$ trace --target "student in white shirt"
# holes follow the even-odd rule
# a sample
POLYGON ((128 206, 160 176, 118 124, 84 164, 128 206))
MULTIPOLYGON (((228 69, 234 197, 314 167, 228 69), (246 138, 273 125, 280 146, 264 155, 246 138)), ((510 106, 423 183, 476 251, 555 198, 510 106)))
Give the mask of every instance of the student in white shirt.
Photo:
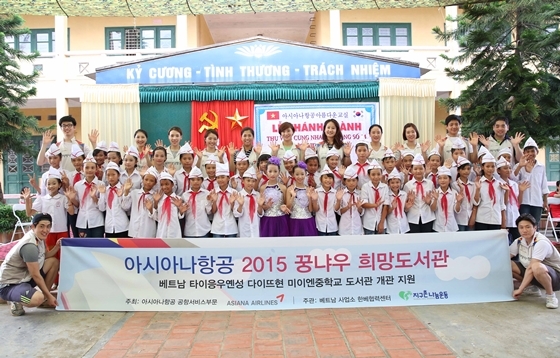
POLYGON ((99 141, 97 145, 93 151, 93 156, 95 160, 96 164, 96 176, 99 181, 104 181, 104 169, 107 161, 108 151, 108 147, 104 141, 99 141))
POLYGON ((268 183, 269 177, 268 179, 267 172, 268 162, 271 157, 270 153, 271 153, 270 147, 266 146, 261 149, 261 154, 258 156, 256 168, 257 176, 257 185, 254 189, 260 192, 260 188, 268 183))
POLYGON ((326 157, 326 164, 333 174, 334 178, 333 188, 336 190, 342 188, 343 170, 339 170, 340 160, 339 151, 333 148, 327 152, 326 157))
POLYGON ((523 199, 523 193, 528 189, 530 185, 528 181, 517 183, 510 179, 511 173, 512 171, 510 162, 503 157, 502 157, 496 162, 497 171, 500 177, 500 179, 505 185, 501 185, 505 189, 504 198, 506 209, 506 227, 508 231, 510 244, 519 237, 519 233, 517 229, 516 221, 520 214, 519 211, 519 204, 523 199))
POLYGON ((179 150, 179 159, 182 167, 173 174, 177 184, 175 193, 179 196, 181 196, 190 189, 190 173, 193 168, 194 156, 194 152, 189 143, 185 143, 179 150))
POLYGON ((436 149, 431 150, 427 156, 428 162, 427 164, 428 168, 428 172, 425 178, 433 182, 434 188, 438 188, 439 186, 437 178, 439 168, 443 165, 441 161, 441 157, 439 153, 436 149))
MULTIPOLYGON (((83 163, 85 159, 85 155, 81 148, 78 144, 73 144, 72 147, 71 158, 71 162, 75 169, 74 171, 68 173, 69 183, 70 187, 74 188, 77 183, 82 180, 86 176, 83 172, 83 163)), ((69 214, 68 212, 67 218, 73 238, 79 237, 79 232, 76 226, 76 223, 78 211, 78 207, 74 206, 74 214, 69 214)))
POLYGON ((233 214, 238 219, 239 237, 244 238, 260 238, 260 219, 263 214, 263 210, 264 198, 260 196, 259 192, 255 190, 257 179, 255 168, 251 165, 243 174, 243 187, 237 196, 234 206, 233 214))
POLYGON ((339 235, 363 235, 363 229, 362 216, 365 211, 362 205, 360 190, 357 189, 358 185, 358 180, 357 173, 354 168, 350 167, 344 171, 344 189, 340 189, 337 192, 337 198, 341 195, 341 204, 338 212, 340 216, 339 229, 339 235))
POLYGON ((362 218, 364 229, 364 235, 385 234, 385 227, 386 207, 385 202, 388 191, 388 186, 381 182, 382 172, 381 166, 375 161, 373 161, 368 170, 368 174, 370 181, 362 186, 361 191, 362 206, 364 210, 364 213, 362 218))
POLYGON ((48 174, 51 169, 54 169, 60 172, 63 182, 61 188, 61 194, 66 187, 65 180, 69 178, 67 178, 67 174, 65 170, 61 168, 60 164, 62 159, 61 149, 53 143, 50 148, 46 151, 45 155, 47 158, 50 165, 49 170, 41 175, 40 188, 37 188, 35 183, 31 182, 30 183, 37 191, 42 196, 47 194, 47 188, 48 174))
POLYGON ((137 189, 141 188, 142 184, 142 177, 138 171, 137 166, 139 158, 139 154, 137 148, 131 145, 125 152, 123 169, 119 179, 121 184, 124 184, 130 178, 132 185, 132 189, 137 189))
POLYGON ((337 200, 336 196, 336 192, 333 187, 334 181, 334 175, 327 165, 329 164, 325 164, 320 177, 321 184, 312 194, 312 209, 315 213, 315 218, 317 230, 319 236, 338 236, 338 225, 336 219, 335 211, 340 210, 340 200, 337 200))
POLYGON ((402 151, 401 152, 401 161, 400 159, 401 164, 399 169, 402 175, 403 181, 403 188, 406 183, 414 178, 414 176, 412 172, 412 163, 416 155, 415 155, 413 151, 406 149, 402 151))
POLYGON ((237 237, 238 233, 238 229, 237 224, 233 215, 233 205, 238 192, 230 187, 229 186, 230 173, 228 164, 216 163, 216 169, 217 185, 214 190, 210 192, 209 199, 212 204, 212 213, 214 214, 212 223, 211 232, 214 238, 226 238, 237 237))
MULTIPOLYGON (((455 217, 460 231, 470 231, 471 227, 469 226, 473 209, 473 201, 475 190, 475 186, 473 182, 468 179, 472 172, 472 165, 465 157, 459 157, 457 163, 458 179, 450 185, 457 192, 462 193, 464 197, 461 203, 461 210, 455 213, 455 217)), ((474 227, 474 220, 473 225, 474 227)))
POLYGON ((108 162, 112 162, 116 164, 119 168, 121 167, 123 163, 122 156, 119 145, 115 142, 111 142, 108 148, 107 156, 108 162))
POLYGON ((157 229, 155 219, 151 217, 146 204, 150 201, 154 202, 153 194, 156 192, 153 190, 158 180, 159 174, 153 167, 149 167, 143 177, 142 189, 129 189, 125 186, 123 193, 123 199, 121 204, 123 209, 130 212, 130 223, 128 231, 129 237, 136 238, 155 238, 157 229))
POLYGON ((79 210, 76 225, 79 231, 79 237, 103 238, 104 233, 104 217, 103 212, 99 210, 98 203, 99 194, 97 188, 102 182, 95 176, 98 169, 96 161, 90 153, 84 161, 84 166, 85 178, 75 185, 75 189, 77 193, 76 197, 72 201, 73 205, 78 206, 79 210))
POLYGON ((159 180, 161 191, 153 194, 153 201, 146 201, 146 208, 150 213, 151 217, 158 221, 156 236, 158 238, 182 238, 182 231, 179 220, 184 216, 184 212, 186 212, 187 206, 174 192, 175 181, 168 172, 160 173, 159 180), (155 207, 154 202, 157 203, 157 210, 155 207))
POLYGON ((236 171, 237 171, 235 175, 231 177, 230 182, 231 187, 239 192, 244 188, 243 180, 245 171, 249 168, 249 159, 246 155, 244 151, 238 151, 235 162, 236 171))
POLYGON ((306 176, 305 185, 309 187, 316 188, 320 183, 319 160, 317 153, 311 149, 307 148, 304 154, 304 158, 307 168, 307 172, 306 176))
POLYGON ((196 238, 208 237, 211 230, 211 223, 209 217, 212 209, 212 205, 208 198, 209 192, 202 188, 203 179, 201 170, 197 167, 193 167, 190 171, 189 176, 190 188, 182 194, 182 199, 187 205, 187 210, 185 213, 185 223, 183 232, 185 237, 196 238))
POLYGON ((286 195, 286 205, 290 212, 290 236, 295 237, 316 236, 318 235, 315 220, 312 213, 313 208, 311 196, 313 189, 305 186, 306 174, 306 166, 304 162, 299 162, 294 170, 295 184, 287 188, 286 195))
POLYGON ((281 173, 279 178, 283 183, 287 188, 295 183, 295 179, 293 176, 293 172, 295 167, 297 163, 298 157, 290 150, 286 150, 282 158, 282 164, 286 171, 282 172, 281 173))
POLYGON ((216 179, 216 167, 218 162, 218 158, 213 155, 209 155, 204 165, 205 170, 201 170, 205 176, 203 183, 203 188, 211 193, 217 186, 216 179))
POLYGON ((355 152, 358 160, 347 168, 352 167, 357 174, 358 182, 358 188, 362 188, 366 184, 370 182, 370 178, 368 174, 368 169, 370 166, 370 162, 368 162, 369 152, 370 154, 369 145, 367 142, 358 142, 355 146, 355 152))
POLYGON ((406 213, 413 203, 413 200, 407 200, 407 193, 401 190, 402 182, 402 178, 399 172, 394 168, 389 174, 387 179, 389 190, 385 200, 385 204, 387 207, 387 234, 400 234, 407 233, 410 229, 406 213))
POLYGON ((463 200, 463 194, 452 189, 450 185, 452 181, 451 172, 448 168, 443 166, 438 169, 438 178, 439 188, 434 189, 438 196, 436 203, 435 218, 433 230, 437 232, 454 232, 459 230, 455 215, 461 211, 461 203, 463 200))
POLYGON ((420 155, 416 155, 411 164, 411 173, 414 177, 405 184, 403 190, 408 193, 408 200, 414 197, 414 203, 410 208, 407 213, 410 229, 409 233, 414 233, 433 232, 433 222, 436 218, 434 213, 437 196, 435 195, 433 183, 425 178, 425 163, 424 158, 420 155))
MULTIPOLYGON (((381 164, 384 169, 383 168, 382 177, 382 182, 386 184, 388 183, 388 178, 389 176, 393 171, 396 167, 397 163, 396 157, 392 150, 390 148, 385 151, 381 164)), ((401 178, 401 189, 404 184, 404 176, 403 174, 399 172, 399 174, 401 178)))
POLYGON ((530 186, 525 192, 521 201, 519 210, 520 214, 527 213, 531 214, 534 218, 540 218, 544 209, 546 210, 548 206, 548 197, 549 191, 547 181, 546 170, 544 166, 535 159, 538 152, 538 147, 536 142, 530 137, 525 143, 523 149, 523 155, 514 170, 514 176, 518 177, 519 182, 529 181, 530 186))
POLYGON ((495 158, 489 153, 482 158, 482 176, 475 183, 474 205, 477 206, 475 225, 475 230, 497 230, 506 228, 506 223, 505 206, 502 187, 500 181, 494 178, 495 170, 495 158))
MULTIPOLYGON (((110 162, 106 165, 105 174, 108 186, 101 184, 98 188, 99 194, 100 192, 98 206, 101 211, 105 211, 105 237, 110 238, 128 238, 129 219, 125 211, 122 207, 122 202, 123 186, 120 182, 120 170, 117 164, 110 162)), ((129 178, 125 183, 128 187, 132 187, 132 182, 129 178)))

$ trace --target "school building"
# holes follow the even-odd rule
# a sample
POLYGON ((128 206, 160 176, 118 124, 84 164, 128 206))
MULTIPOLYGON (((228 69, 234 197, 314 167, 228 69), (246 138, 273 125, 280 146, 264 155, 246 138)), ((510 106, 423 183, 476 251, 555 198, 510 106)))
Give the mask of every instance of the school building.
MULTIPOLYGON (((444 71, 446 64, 440 54, 452 55, 458 51, 458 44, 454 42, 443 43, 437 41, 431 30, 435 27, 454 26, 444 20, 449 16, 455 16, 461 9, 457 6, 441 7, 392 8, 361 10, 335 10, 304 12, 253 13, 138 17, 99 17, 23 15, 25 26, 31 30, 31 34, 9 39, 11 45, 25 51, 39 51, 41 56, 32 63, 21 63, 23 71, 39 70, 40 74, 37 84, 37 96, 29 100, 22 111, 37 118, 41 126, 52 126, 63 115, 70 114, 78 121, 77 134, 78 140, 87 141, 87 131, 94 126, 84 122, 84 92, 98 81, 102 72, 95 69, 116 69, 133 60, 139 68, 154 58, 171 58, 177 53, 188 55, 200 49, 209 55, 223 43, 242 44, 245 39, 278 39, 280 44, 291 45, 305 44, 304 50, 329 50, 334 54, 349 56, 353 53, 362 55, 366 58, 384 59, 387 63, 419 68, 419 79, 432 80, 435 89, 428 113, 432 114, 419 123, 420 132, 429 139, 438 134, 445 135, 445 129, 441 122, 449 113, 437 103, 437 98, 456 97, 461 90, 461 85, 448 78, 444 71)), ((35 165, 36 159, 10 152, 5 154, 1 169, 5 193, 17 193, 27 182, 27 175, 34 173, 39 176, 44 169, 35 165)), ((128 142, 119 142, 120 146, 133 144, 132 132, 140 127, 152 134, 149 142, 153 144, 163 130, 175 125, 173 116, 162 116, 155 120, 140 115, 139 123, 126 123, 113 118, 106 118, 112 125, 98 126, 103 141, 108 130, 130 131, 128 142)), ((546 163, 550 180, 560 180, 560 153, 547 150, 541 151, 541 161, 546 163)), ((400 122, 383 141, 386 145, 394 144, 389 140, 403 129, 400 122)), ((28 144, 39 148, 41 137, 35 136, 28 144)), ((147 113, 151 104, 140 102, 140 111, 147 113)), ((385 118, 384 129, 392 123, 385 118)), ((371 96, 371 100, 379 100, 379 96, 371 96)), ((303 86, 311 86, 315 84, 308 82, 303 86)))

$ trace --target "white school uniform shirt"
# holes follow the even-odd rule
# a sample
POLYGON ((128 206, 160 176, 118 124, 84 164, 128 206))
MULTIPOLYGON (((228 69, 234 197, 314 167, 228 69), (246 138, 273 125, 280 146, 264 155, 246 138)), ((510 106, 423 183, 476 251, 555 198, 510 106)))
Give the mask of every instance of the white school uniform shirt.
POLYGON ((358 188, 362 188, 363 186, 371 181, 368 175, 368 172, 369 162, 366 161, 363 165, 357 162, 350 165, 348 168, 353 167, 353 168, 356 172, 358 176, 358 188))
POLYGON ((182 238, 182 232, 179 220, 181 217, 182 219, 184 215, 180 213, 178 208, 174 204, 172 200, 178 197, 176 194, 172 193, 173 194, 169 195, 164 194, 159 201, 157 206, 149 216, 153 218, 158 221, 156 236, 158 238, 182 238), (167 220, 167 214, 162 212, 163 206, 167 198, 171 199, 169 222, 167 220))
POLYGON ((340 217, 339 228, 339 235, 362 235, 363 231, 362 216, 366 209, 362 209, 362 214, 359 213, 357 207, 353 206, 348 210, 342 214, 340 212, 341 210, 349 205, 349 203, 355 203, 359 200, 361 200, 361 195, 360 191, 356 189, 352 192, 345 188, 344 190, 344 194, 342 198, 339 213, 340 217))
POLYGON ((309 182, 310 180, 310 176, 314 175, 313 176, 313 177, 316 186, 320 186, 320 174, 318 171, 313 174, 307 173, 306 172, 305 185, 306 186, 310 186, 309 182))
MULTIPOLYGON (((326 156, 330 149, 329 148, 327 144, 323 143, 323 144, 317 146, 316 148, 316 152, 318 156, 319 160, 319 168, 323 168, 325 165, 327 160, 326 156)), ((336 149, 333 145, 332 149, 333 148, 338 152, 339 156, 339 165, 341 164, 344 156, 344 152, 343 147, 336 149)))
POLYGON ((318 194, 318 210, 315 214, 316 227, 318 231, 326 233, 330 233, 338 231, 338 225, 336 221, 336 217, 334 207, 336 200, 336 191, 333 187, 328 191, 325 190, 321 184, 316 190, 318 194), (324 202, 325 196, 328 192, 327 206, 325 209, 324 202))
MULTIPOLYGON (((89 194, 86 197, 84 202, 83 197, 86 190, 86 180, 84 179, 77 183, 75 187, 77 194, 77 198, 80 204, 77 218, 76 227, 81 228, 79 229, 94 228, 104 226, 104 217, 103 212, 99 210, 98 204, 95 203, 89 194)), ((96 178, 93 178, 92 184, 99 186, 102 182, 96 178)), ((99 193, 97 193, 98 197, 99 193)))
MULTIPOLYGON (((415 200, 413 206, 409 210, 407 214, 408 222, 414 224, 419 224, 421 219, 423 224, 425 224, 434 220, 435 220, 435 215, 428 204, 424 200, 422 193, 417 191, 417 180, 413 178, 413 179, 408 181, 404 186, 403 190, 408 193, 408 192, 413 191, 415 192, 415 200)), ((425 178, 421 181, 423 189, 424 195, 431 191, 435 189, 432 182, 425 179, 425 178)))
POLYGON ((379 221, 380 223, 383 208, 389 189, 387 185, 380 182, 378 186, 374 188, 374 184, 370 180, 370 182, 363 185, 361 189, 361 199, 366 203, 372 204, 376 203, 376 194, 375 189, 377 189, 379 193, 379 197, 382 201, 381 205, 376 208, 364 208, 364 213, 362 219, 364 228, 372 231, 376 231, 379 221))
POLYGON ((440 188, 436 189, 438 194, 437 205, 435 215, 436 213, 436 218, 433 225, 433 230, 437 232, 450 232, 459 231, 458 225, 455 217, 455 213, 456 198, 457 192, 451 188, 448 188, 445 192, 440 188), (447 207, 447 220, 446 218, 446 214, 442 205, 442 199, 444 195, 447 197, 448 206, 447 207))
POLYGON ((407 198, 407 193, 401 190, 396 194, 389 189, 386 196, 385 205, 389 206, 386 221, 386 228, 388 234, 400 234, 408 232, 410 230, 406 213, 404 210, 407 198), (398 207, 391 211, 393 200, 398 197, 402 204, 402 212, 398 207))
POLYGON ((211 191, 219 187, 217 182, 217 178, 212 179, 212 180, 207 177, 205 177, 203 181, 202 186, 205 190, 211 191), (214 186, 213 188, 209 188, 209 187, 212 182, 214 186))
MULTIPOLYGON (((468 160, 470 154, 473 152, 473 148, 469 141, 465 138, 461 137, 452 137, 448 135, 444 145, 443 148, 443 161, 444 163, 447 159, 452 158, 451 149, 453 145, 453 141, 460 139, 465 145, 465 155, 468 160)), ((439 145, 438 143, 438 147, 439 149, 439 145)))
POLYGON ((122 188, 122 183, 118 183, 114 187, 108 186, 106 188, 106 192, 100 194, 99 199, 98 206, 101 211, 105 211, 105 233, 120 233, 129 230, 129 219, 126 212, 123 208, 122 204, 123 198, 118 196, 117 191, 122 188), (110 191, 114 192, 111 205, 110 207, 108 200, 110 191))
POLYGON ((122 185, 124 185, 124 184, 128 178, 130 178, 132 182, 132 186, 131 190, 134 189, 140 189, 142 185, 142 177, 136 168, 130 175, 123 168, 120 175, 119 180, 122 185))
POLYGON ((170 147, 167 147, 166 151, 167 153, 167 158, 165 162, 165 166, 166 168, 169 164, 173 164, 176 170, 178 170, 182 168, 182 163, 181 165, 179 151, 178 149, 174 154, 170 147))
POLYGON ((52 225, 51 232, 54 233, 68 232, 67 215, 68 200, 66 196, 59 193, 53 196, 49 194, 42 196, 37 196, 32 206, 32 209, 38 212, 47 213, 52 216, 52 225))
MULTIPOLYGON (((232 176, 230 180, 233 179, 237 185, 236 186, 235 190, 239 192, 243 190, 243 187, 242 178, 237 171, 237 174, 233 176, 232 176)), ((231 182, 230 185, 231 187, 231 182)))
POLYGON ((260 218, 263 216, 258 214, 258 201, 260 197, 260 193, 254 190, 250 194, 244 189, 240 190, 240 195, 245 196, 241 214, 237 211, 240 205, 236 200, 233 212, 234 216, 238 219, 239 237, 244 238, 256 238, 260 237, 260 218), (255 211, 252 222, 251 220, 249 208, 250 202, 249 195, 253 195, 255 202, 255 211))
POLYGON ((505 205, 506 215, 506 228, 516 228, 517 226, 515 222, 520 215, 518 206, 519 190, 518 184, 515 181, 507 179, 499 179, 504 183, 510 186, 510 190, 516 198, 512 200, 512 197, 509 192, 504 192, 504 203, 505 201, 505 197, 508 196, 508 201, 505 205))
POLYGON ((151 217, 149 212, 144 205, 144 199, 148 199, 153 200, 152 196, 154 191, 145 192, 143 189, 135 189, 130 191, 127 196, 123 196, 121 204, 123 209, 130 212, 130 223, 128 231, 128 236, 135 238, 154 238, 156 235, 156 223, 155 219, 151 217))
POLYGON ((238 227, 233 214, 232 208, 229 202, 229 198, 234 191, 235 190, 228 186, 225 190, 225 194, 222 194, 222 190, 216 185, 215 191, 217 194, 217 198, 216 205, 218 209, 214 214, 212 223, 211 232, 212 234, 225 235, 229 235, 238 234, 238 227), (225 195, 222 204, 222 211, 220 214, 219 205, 222 199, 223 195, 225 195))
POLYGON ((176 188, 175 192, 178 196, 182 196, 183 194, 184 193, 190 190, 190 182, 188 176, 190 175, 181 166, 181 169, 177 170, 174 175, 174 176, 176 183, 176 188))
POLYGON ((343 176, 338 172, 338 168, 334 168, 332 171, 334 176, 334 180, 333 187, 336 191, 337 190, 343 187, 343 183, 342 185, 343 180, 343 176))
MULTIPOLYGON (((437 173, 430 172, 426 175, 426 179, 429 181, 431 181, 435 188, 438 188, 439 186, 437 178, 437 173), (435 182, 434 180, 435 177, 435 182)), ((456 176, 456 172, 454 176, 452 172, 452 178, 455 178, 456 176)), ((455 168, 456 170, 456 167, 455 168)))
POLYGON ((79 181, 85 178, 85 174, 83 172, 79 172, 76 170, 75 170, 68 173, 69 182, 70 186, 74 187, 79 181))
POLYGON ((500 181, 493 178, 493 183, 489 182, 485 176, 482 176, 480 180, 481 184, 480 194, 480 198, 478 202, 474 201, 474 205, 478 206, 476 218, 476 222, 494 225, 501 225, 502 222, 501 217, 501 211, 505 210, 503 191, 500 186, 500 181), (495 202, 490 198, 489 191, 489 185, 493 185, 496 196, 495 202))
POLYGON ((452 189, 460 193, 462 188, 464 197, 461 203, 461 208, 460 212, 455 212, 455 218, 458 225, 464 226, 468 226, 470 217, 472 213, 475 190, 475 186, 473 182, 469 180, 465 184, 460 178, 451 184, 452 189), (469 194, 467 196, 467 189, 469 194))
POLYGON ((519 204, 538 207, 542 207, 543 203, 543 195, 548 195, 549 191, 547 181, 546 170, 544 166, 537 161, 531 172, 529 173, 523 168, 519 171, 518 178, 518 182, 528 181, 530 183, 530 187, 525 190, 523 194, 523 201, 519 204))
POLYGON ((212 206, 211 202, 207 200, 209 193, 207 190, 201 188, 192 199, 192 193, 196 193, 192 189, 188 189, 182 196, 183 200, 188 203, 189 207, 185 214, 186 221, 185 222, 184 234, 188 237, 197 237, 206 236, 211 230, 211 223, 209 219, 211 212, 212 206), (196 204, 193 211, 193 199, 196 204))

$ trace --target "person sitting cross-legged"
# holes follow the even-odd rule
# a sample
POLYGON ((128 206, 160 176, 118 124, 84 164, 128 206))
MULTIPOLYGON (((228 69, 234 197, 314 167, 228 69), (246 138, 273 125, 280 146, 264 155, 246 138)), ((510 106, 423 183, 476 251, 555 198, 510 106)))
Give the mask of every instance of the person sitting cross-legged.
POLYGON ((0 268, 0 298, 10 302, 11 314, 18 317, 25 313, 23 307, 53 307, 57 305, 56 299, 50 291, 59 269, 59 262, 56 255, 60 248, 60 239, 50 251, 46 251, 45 241, 50 232, 52 224, 52 216, 44 213, 36 213, 32 219, 32 228, 8 253, 0 268))

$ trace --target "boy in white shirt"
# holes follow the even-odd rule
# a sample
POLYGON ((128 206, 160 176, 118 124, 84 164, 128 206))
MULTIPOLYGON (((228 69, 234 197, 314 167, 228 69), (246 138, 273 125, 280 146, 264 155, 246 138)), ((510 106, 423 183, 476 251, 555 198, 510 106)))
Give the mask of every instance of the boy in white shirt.
POLYGON ((123 193, 123 199, 121 204, 123 209, 129 211, 130 209, 130 223, 128 231, 129 237, 136 238, 155 238, 157 229, 156 226, 156 221, 150 216, 150 212, 147 210, 146 205, 148 201, 153 201, 154 187, 158 181, 159 175, 156 169, 150 166, 146 171, 143 177, 142 185, 141 189, 131 189, 125 186, 123 193))
MULTIPOLYGON (((98 189, 100 194, 98 206, 101 211, 105 211, 105 237, 110 238, 128 238, 129 220, 125 210, 122 207, 122 202, 123 186, 120 182, 120 171, 118 165, 113 162, 108 162, 105 171, 105 176, 109 186, 100 185, 98 189)), ((129 178, 125 184, 130 188, 132 187, 132 180, 129 178)))
POLYGON ((211 232, 214 238, 228 238, 237 237, 238 233, 238 229, 237 224, 233 215, 233 205, 237 196, 237 192, 229 186, 230 173, 228 164, 216 163, 216 171, 217 185, 214 190, 210 192, 209 199, 212 204, 212 213, 214 214, 212 223, 211 232))
MULTIPOLYGON (((85 159, 85 155, 80 145, 77 144, 73 144, 71 154, 71 162, 75 169, 74 171, 68 173, 69 183, 70 187, 74 188, 77 183, 82 180, 86 176, 83 172, 83 163, 85 159)), ((79 208, 74 206, 74 214, 68 213, 67 219, 71 230, 72 236, 75 238, 79 237, 79 232, 76 226, 77 216, 79 208)))
POLYGON ((438 196, 436 208, 435 212, 436 216, 434 223, 433 230, 437 232, 452 232, 459 231, 458 225, 455 218, 455 213, 459 213, 461 209, 461 203, 463 199, 463 195, 452 189, 450 185, 452 180, 451 171, 443 166, 438 169, 438 179, 439 187, 435 190, 438 196))
POLYGON ((237 196, 234 206, 233 213, 237 219, 238 217, 239 237, 244 238, 256 238, 260 237, 259 232, 260 222, 260 218, 263 214, 263 210, 264 198, 254 189, 257 182, 257 177, 254 167, 251 167, 243 173, 243 187, 237 196))
POLYGON ((193 168, 194 156, 194 152, 189 143, 186 143, 182 146, 181 146, 178 152, 181 168, 174 173, 174 177, 176 181, 177 185, 175 193, 179 196, 181 196, 190 189, 190 173, 193 168))
POLYGON ((455 191, 463 194, 464 198, 461 203, 461 210, 455 213, 455 217, 460 231, 470 231, 471 229, 469 226, 470 221, 473 210, 473 199, 475 191, 475 186, 473 182, 468 179, 472 172, 472 163, 463 157, 458 157, 457 166, 458 177, 456 181, 451 184, 451 186, 455 191))
POLYGON ((316 188, 320 183, 319 158, 316 152, 312 148, 307 148, 304 153, 304 159, 307 166, 307 172, 305 182, 305 186, 316 188))
POLYGON ((211 230, 211 223, 209 217, 212 209, 212 205, 208 198, 209 192, 202 188, 203 179, 202 172, 198 167, 193 167, 189 174, 190 187, 182 196, 183 201, 187 204, 187 210, 185 214, 184 237, 197 238, 207 237, 211 230))
POLYGON ((413 204, 408 211, 407 215, 411 233, 433 232, 433 222, 436 218, 434 213, 436 202, 436 197, 434 193, 434 187, 432 182, 425 179, 425 161, 421 154, 416 155, 411 163, 411 174, 414 177, 405 184, 403 190, 408 193, 407 200, 414 200, 413 204))
POLYGON ((131 146, 125 151, 124 158, 124 163, 123 168, 120 175, 119 180, 122 185, 129 179, 131 180, 132 184, 132 189, 137 189, 141 188, 142 184, 142 177, 138 171, 137 167, 139 159, 139 152, 135 146, 131 146))
POLYGON ((495 178, 495 166, 496 162, 494 157, 488 153, 482 159, 482 176, 475 183, 475 192, 473 200, 474 205, 477 207, 476 211, 475 230, 497 230, 506 228, 506 224, 505 207, 502 183, 495 178))
POLYGON ((382 174, 382 169, 378 162, 374 160, 370 165, 367 171, 370 181, 362 186, 361 191, 361 198, 363 202, 362 206, 365 211, 362 218, 364 229, 364 235, 385 234, 385 227, 386 207, 385 202, 388 192, 388 186, 381 182, 382 174))
POLYGON ((387 207, 387 234, 401 234, 406 233, 410 230, 406 213, 412 204, 412 201, 407 201, 407 193, 401 190, 402 182, 402 176, 395 168, 388 176, 388 184, 389 190, 386 197, 385 204, 387 207))
POLYGON ((216 179, 216 167, 218 162, 218 158, 214 155, 210 154, 207 159, 204 165, 205 169, 206 175, 203 182, 203 188, 211 193, 217 186, 216 179))
MULTIPOLYGON (((344 173, 344 184, 345 188, 339 190, 342 190, 342 195, 340 208, 338 212, 340 216, 339 229, 339 235, 362 235, 363 233, 362 215, 364 214, 364 210, 362 206, 362 200, 360 196, 360 192, 357 188, 358 184, 358 178, 357 173, 352 167, 348 167, 344 173)), ((339 196, 339 192, 337 192, 337 197, 339 196)))
POLYGON ((146 201, 146 208, 150 213, 151 217, 158 221, 156 236, 158 238, 182 238, 182 230, 180 224, 179 219, 183 217, 187 208, 185 203, 174 192, 175 180, 168 172, 161 172, 159 178, 159 182, 161 190, 153 195, 153 201, 146 201), (157 204, 157 209, 155 209, 154 201, 157 204))
POLYGON ((243 180, 245 171, 249 168, 249 159, 246 155, 244 151, 239 151, 236 157, 235 165, 237 172, 230 180, 230 186, 239 192, 243 189, 244 183, 243 185, 243 180))
POLYGON ((368 170, 371 164, 368 160, 370 152, 369 143, 362 141, 355 144, 355 152, 358 160, 347 168, 353 167, 353 168, 357 174, 358 182, 358 188, 362 188, 366 184, 370 182, 370 178, 368 174, 368 170))
POLYGON ((320 236, 338 236, 338 224, 337 224, 335 212, 340 209, 340 200, 337 200, 336 195, 336 191, 333 186, 334 182, 334 175, 326 163, 321 172, 320 180, 320 184, 312 195, 312 211, 315 212, 315 219, 319 237, 320 236))
POLYGON ((437 179, 438 171, 440 166, 442 166, 441 159, 441 157, 438 150, 434 149, 433 150, 429 152, 427 156, 428 162, 427 164, 429 168, 429 172, 427 173, 426 178, 432 182, 436 189, 439 185, 437 179))
POLYGON ((519 203, 522 202, 524 192, 528 189, 530 185, 528 181, 517 183, 510 179, 511 173, 512 171, 510 161, 503 157, 501 157, 496 164, 497 170, 501 181, 507 186, 503 186, 505 190, 504 194, 504 198, 506 210, 506 227, 508 231, 510 244, 516 239, 520 237, 515 222, 520 215, 519 210, 519 203))

